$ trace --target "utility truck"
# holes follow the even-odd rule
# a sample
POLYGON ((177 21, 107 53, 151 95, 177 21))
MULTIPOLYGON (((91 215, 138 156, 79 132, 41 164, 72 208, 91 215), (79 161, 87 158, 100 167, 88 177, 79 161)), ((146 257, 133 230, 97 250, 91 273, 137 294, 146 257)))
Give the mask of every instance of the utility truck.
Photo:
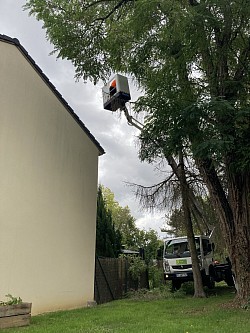
MULTIPOLYGON (((191 255, 189 249, 187 237, 183 237, 169 238, 164 241, 163 263, 164 275, 165 280, 172 280, 172 289, 177 290, 180 288, 182 283, 193 280, 192 264, 191 255)), ((220 264, 214 260, 214 243, 211 242, 209 236, 195 236, 195 243, 202 277, 203 285, 211 289, 215 287, 215 282, 225 281, 230 286, 234 286, 234 281, 229 258, 226 259, 227 263, 220 264)))

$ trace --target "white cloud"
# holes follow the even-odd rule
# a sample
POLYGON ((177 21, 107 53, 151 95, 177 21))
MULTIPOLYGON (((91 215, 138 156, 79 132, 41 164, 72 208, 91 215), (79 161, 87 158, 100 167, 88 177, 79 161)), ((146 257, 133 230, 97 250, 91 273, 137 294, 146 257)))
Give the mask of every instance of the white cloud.
POLYGON ((152 229, 156 231, 161 239, 163 239, 165 235, 165 233, 162 233, 161 230, 162 226, 163 226, 165 221, 164 216, 161 215, 163 214, 145 214, 137 220, 136 224, 138 228, 148 230, 152 229))

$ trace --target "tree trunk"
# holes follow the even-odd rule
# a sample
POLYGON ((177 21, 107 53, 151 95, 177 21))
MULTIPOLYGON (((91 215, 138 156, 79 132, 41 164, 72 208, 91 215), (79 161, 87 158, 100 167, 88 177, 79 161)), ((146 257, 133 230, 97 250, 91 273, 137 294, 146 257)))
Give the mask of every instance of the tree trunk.
MULTIPOLYGON (((189 198, 189 205, 191 213, 191 216, 192 214, 194 218, 196 218, 202 222, 203 227, 205 227, 207 232, 211 231, 211 226, 208 225, 204 217, 204 213, 202 208, 195 196, 194 192, 193 191, 186 182, 187 193, 189 198)), ((168 163, 171 167, 179 182, 181 181, 181 171, 172 155, 164 155, 168 163)))
POLYGON ((218 214, 226 244, 228 249, 234 275, 235 279, 235 284, 237 292, 237 299, 241 304, 245 304, 249 301, 250 291, 250 176, 249 172, 238 174, 231 173, 229 166, 227 171, 228 191, 228 198, 219 180, 217 173, 210 160, 198 160, 197 162, 198 166, 210 193, 215 208, 218 214))
POLYGON ((192 220, 191 215, 189 199, 189 192, 188 194, 189 189, 187 184, 184 166, 184 162, 182 152, 179 153, 180 159, 179 164, 180 172, 180 176, 179 180, 181 189, 183 210, 184 214, 185 226, 191 255, 192 263, 192 267, 194 283, 194 297, 206 297, 203 287, 202 279, 197 254, 195 243, 195 238, 193 230, 192 220))
POLYGON ((229 173, 228 179, 229 191, 229 202, 233 212, 234 226, 232 232, 230 252, 235 277, 237 293, 237 298, 241 304, 243 304, 249 301, 250 291, 250 177, 249 173, 238 175, 229 173))

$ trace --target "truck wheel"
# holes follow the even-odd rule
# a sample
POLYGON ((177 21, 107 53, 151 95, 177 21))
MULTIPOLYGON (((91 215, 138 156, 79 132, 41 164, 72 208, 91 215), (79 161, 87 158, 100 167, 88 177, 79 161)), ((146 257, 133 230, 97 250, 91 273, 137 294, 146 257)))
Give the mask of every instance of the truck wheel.
POLYGON ((173 292, 179 290, 181 287, 181 282, 180 281, 176 281, 172 280, 172 290, 173 292))

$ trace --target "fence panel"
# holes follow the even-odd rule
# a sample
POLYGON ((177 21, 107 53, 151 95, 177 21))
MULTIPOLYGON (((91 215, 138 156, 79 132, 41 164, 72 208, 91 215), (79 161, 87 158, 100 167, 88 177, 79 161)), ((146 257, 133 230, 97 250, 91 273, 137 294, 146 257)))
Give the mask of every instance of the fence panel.
MULTIPOLYGON (((138 288, 138 280, 133 280, 129 272, 129 264, 127 258, 107 258, 97 257, 95 267, 95 301, 99 304, 122 298, 130 289, 137 290, 138 288)), ((147 288, 149 287, 147 271, 141 275, 140 280, 140 288, 147 288)))

